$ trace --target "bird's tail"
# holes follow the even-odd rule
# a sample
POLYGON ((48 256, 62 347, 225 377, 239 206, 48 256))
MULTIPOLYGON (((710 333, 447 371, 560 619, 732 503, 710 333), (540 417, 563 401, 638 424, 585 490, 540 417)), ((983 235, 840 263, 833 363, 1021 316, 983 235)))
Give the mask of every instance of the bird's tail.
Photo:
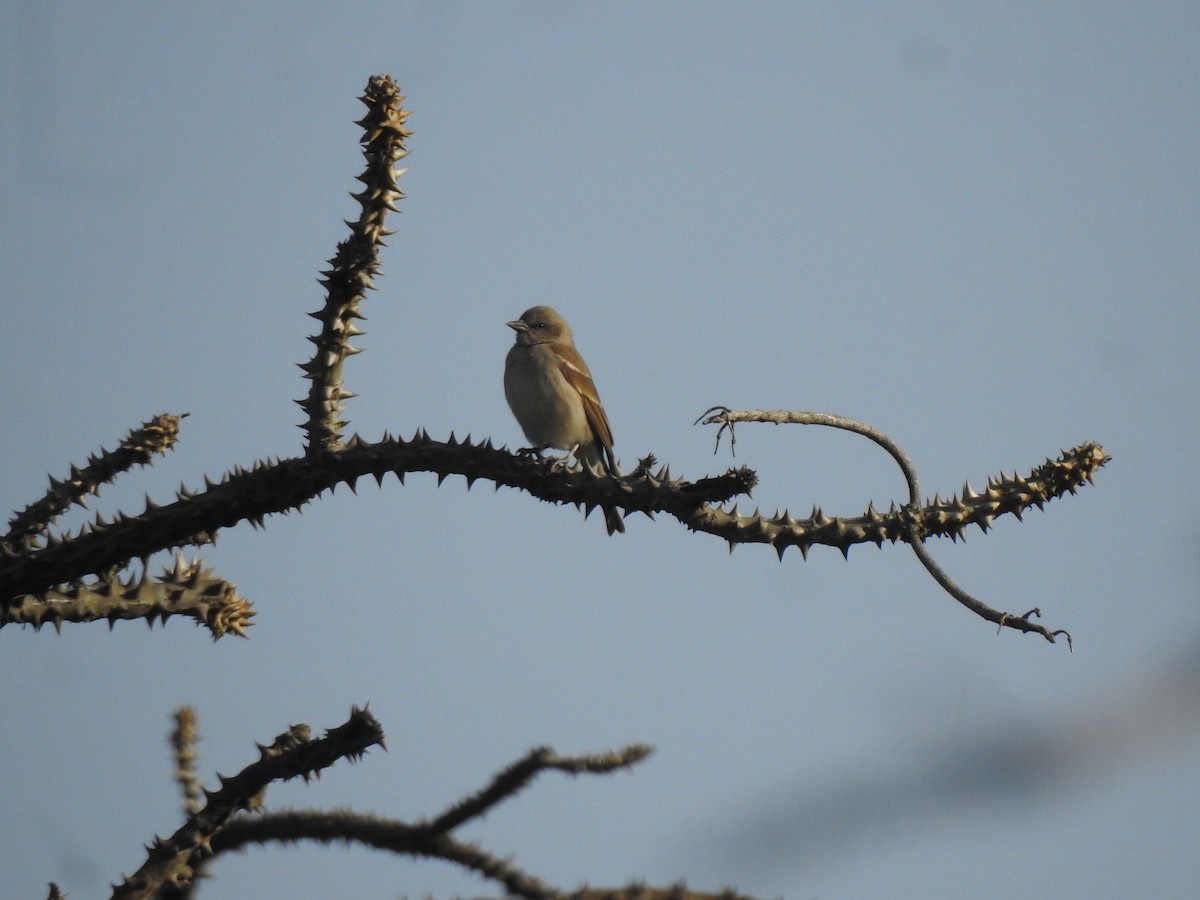
MULTIPOLYGON (((620 478, 620 472, 611 447, 597 442, 577 448, 576 458, 594 473, 601 472, 610 476, 620 478)), ((624 533, 625 529, 622 512, 614 508, 603 508, 604 515, 608 534, 624 533)))

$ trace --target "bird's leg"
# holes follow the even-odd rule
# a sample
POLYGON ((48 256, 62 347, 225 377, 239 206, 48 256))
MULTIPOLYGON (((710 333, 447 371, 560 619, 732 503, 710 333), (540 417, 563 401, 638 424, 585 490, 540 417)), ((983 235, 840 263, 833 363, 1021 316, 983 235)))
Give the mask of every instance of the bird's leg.
MULTIPOLYGON (((560 472, 570 467, 571 456, 578 448, 578 444, 563 457, 553 457, 550 461, 551 472, 560 472)), ((541 445, 518 449, 516 455, 523 458, 533 457, 540 461, 545 461, 543 453, 550 445, 541 445)))
POLYGON ((569 469, 573 464, 572 457, 575 457, 575 462, 579 462, 576 454, 581 444, 577 443, 561 458, 556 460, 552 465, 552 469, 557 472, 569 469))

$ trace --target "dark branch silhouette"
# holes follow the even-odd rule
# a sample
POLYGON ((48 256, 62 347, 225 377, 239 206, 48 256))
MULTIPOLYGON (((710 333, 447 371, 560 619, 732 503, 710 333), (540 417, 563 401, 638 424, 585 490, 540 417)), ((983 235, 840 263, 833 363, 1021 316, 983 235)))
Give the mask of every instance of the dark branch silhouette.
POLYGON ((867 531, 885 520, 892 526, 883 539, 905 541, 938 584, 973 613, 1001 627, 1040 634, 1052 643, 1061 635, 1072 645, 1070 633, 1063 629, 1051 630, 1029 620, 1042 612, 1036 607, 1019 616, 993 609, 956 584, 929 553, 923 542, 930 536, 962 537, 966 525, 975 524, 985 533, 997 516, 1010 512, 1020 519, 1022 511, 1036 505, 1040 509, 1050 500, 1076 491, 1079 486, 1092 483, 1094 473, 1111 459, 1098 444, 1088 443, 1063 452, 1057 460, 1048 459, 1028 477, 989 478, 983 495, 964 484, 962 498, 955 496, 946 501, 936 496, 930 503, 923 500, 915 465, 890 437, 870 425, 826 413, 757 410, 734 411, 724 407, 711 407, 694 424, 719 424, 716 441, 718 449, 722 435, 729 430, 731 450, 735 447, 735 424, 741 422, 829 426, 863 435, 885 449, 899 465, 908 486, 909 502, 901 509, 892 508, 887 517, 876 512, 872 503, 864 517, 856 521, 828 519, 816 507, 807 523, 798 523, 788 515, 740 517, 733 513, 731 526, 755 539, 772 543, 781 558, 786 547, 796 543, 806 557, 809 543, 797 534, 818 526, 843 535, 842 542, 834 541, 846 556, 851 545, 862 539, 853 529, 867 531))
MULTIPOLYGON (((749 494, 758 481, 754 470, 743 466, 691 481, 675 477, 650 454, 629 474, 595 471, 465 438, 433 439, 420 428, 407 440, 387 434, 374 442, 346 432, 345 360, 356 353, 362 302, 379 273, 388 216, 402 197, 395 164, 408 154, 405 101, 391 77, 374 76, 363 94, 361 191, 353 195, 361 210, 321 278, 325 293, 311 357, 299 365, 310 385, 299 404, 305 415, 302 454, 236 466, 195 490, 181 486, 174 499, 161 505, 147 498, 143 512, 95 518, 74 533, 58 525, 62 515, 135 466, 150 464, 177 444, 184 415, 158 414, 125 437, 114 451, 103 450, 50 484, 46 494, 14 515, 0 543, 0 626, 76 623, 141 619, 151 624, 178 615, 190 617, 214 636, 245 635, 254 613, 234 585, 178 551, 211 543, 219 532, 245 521, 262 528, 273 515, 298 509, 342 484, 354 491, 360 479, 433 472, 440 483, 452 474, 522 491, 539 500, 625 515, 665 513, 690 530, 717 536, 730 544, 770 544, 780 557, 794 545, 805 558, 813 545, 831 546, 846 555, 853 544, 909 544, 939 585, 973 613, 1004 628, 1039 634, 1052 642, 1068 633, 1032 622, 1038 608, 1019 616, 991 608, 951 580, 930 557, 924 544, 932 537, 959 538, 970 524, 986 532, 998 516, 1021 514, 1089 483, 1109 458, 1097 443, 1084 443, 1033 469, 1029 475, 991 478, 981 494, 964 485, 961 497, 922 499, 915 468, 895 442, 871 426, 823 413, 710 410, 702 419, 734 439, 734 424, 749 421, 822 425, 856 431, 885 448, 899 464, 908 484, 909 501, 881 513, 872 503, 861 517, 829 517, 816 505, 808 517, 744 515, 723 505, 749 494), (173 562, 157 578, 148 575, 151 556, 174 550, 173 562)), ((411 824, 346 813, 297 812, 248 816, 272 781, 311 777, 340 758, 357 759, 371 746, 383 744, 383 731, 367 710, 354 709, 348 722, 313 741, 306 726, 294 726, 261 751, 261 758, 213 791, 200 791, 195 769, 195 713, 180 710, 172 740, 187 821, 169 838, 154 840, 144 865, 115 889, 115 897, 189 896, 212 855, 266 841, 351 841, 395 852, 449 860, 498 882, 511 894, 531 898, 678 900, 737 896, 689 893, 682 885, 658 889, 637 885, 564 894, 515 867, 453 837, 452 831, 519 792, 541 771, 605 773, 634 765, 650 752, 640 744, 600 756, 562 757, 542 747, 506 768, 484 789, 459 801, 433 820, 411 824)))
POLYGON ((195 865, 208 853, 212 839, 238 811, 259 808, 264 791, 270 783, 299 777, 307 781, 339 759, 358 760, 371 746, 384 744, 384 736, 379 724, 367 710, 355 708, 346 722, 328 731, 323 738, 312 740, 307 725, 296 725, 278 736, 270 746, 259 746, 260 758, 233 777, 219 776, 220 788, 214 791, 204 791, 205 805, 187 817, 186 821, 170 838, 155 840, 148 853, 147 860, 135 874, 124 879, 113 891, 112 897, 145 900, 154 897, 166 886, 193 882, 195 865))

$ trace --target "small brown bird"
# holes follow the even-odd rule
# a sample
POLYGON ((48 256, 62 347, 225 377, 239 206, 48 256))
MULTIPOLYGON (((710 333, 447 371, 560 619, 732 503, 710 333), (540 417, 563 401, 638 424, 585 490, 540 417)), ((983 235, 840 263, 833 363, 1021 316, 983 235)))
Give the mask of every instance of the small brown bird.
MULTIPOLYGON (((515 343, 507 354, 504 377, 505 398, 526 437, 537 452, 547 447, 573 452, 579 461, 590 468, 601 467, 610 475, 618 475, 610 426, 587 365, 574 346, 572 332, 563 318, 549 306, 535 306, 525 311, 519 319, 506 324, 516 332, 515 343)), ((605 518, 609 533, 625 531, 621 514, 614 509, 605 509, 605 518)))

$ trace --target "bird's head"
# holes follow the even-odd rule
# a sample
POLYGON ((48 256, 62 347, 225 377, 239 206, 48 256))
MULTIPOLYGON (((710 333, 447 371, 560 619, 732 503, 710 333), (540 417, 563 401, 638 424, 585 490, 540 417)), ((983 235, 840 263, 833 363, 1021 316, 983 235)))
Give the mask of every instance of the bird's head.
POLYGON ((506 324, 516 332, 516 344, 524 346, 529 346, 542 343, 572 343, 572 334, 565 320, 550 306, 535 306, 525 311, 518 320, 511 321, 506 324))

